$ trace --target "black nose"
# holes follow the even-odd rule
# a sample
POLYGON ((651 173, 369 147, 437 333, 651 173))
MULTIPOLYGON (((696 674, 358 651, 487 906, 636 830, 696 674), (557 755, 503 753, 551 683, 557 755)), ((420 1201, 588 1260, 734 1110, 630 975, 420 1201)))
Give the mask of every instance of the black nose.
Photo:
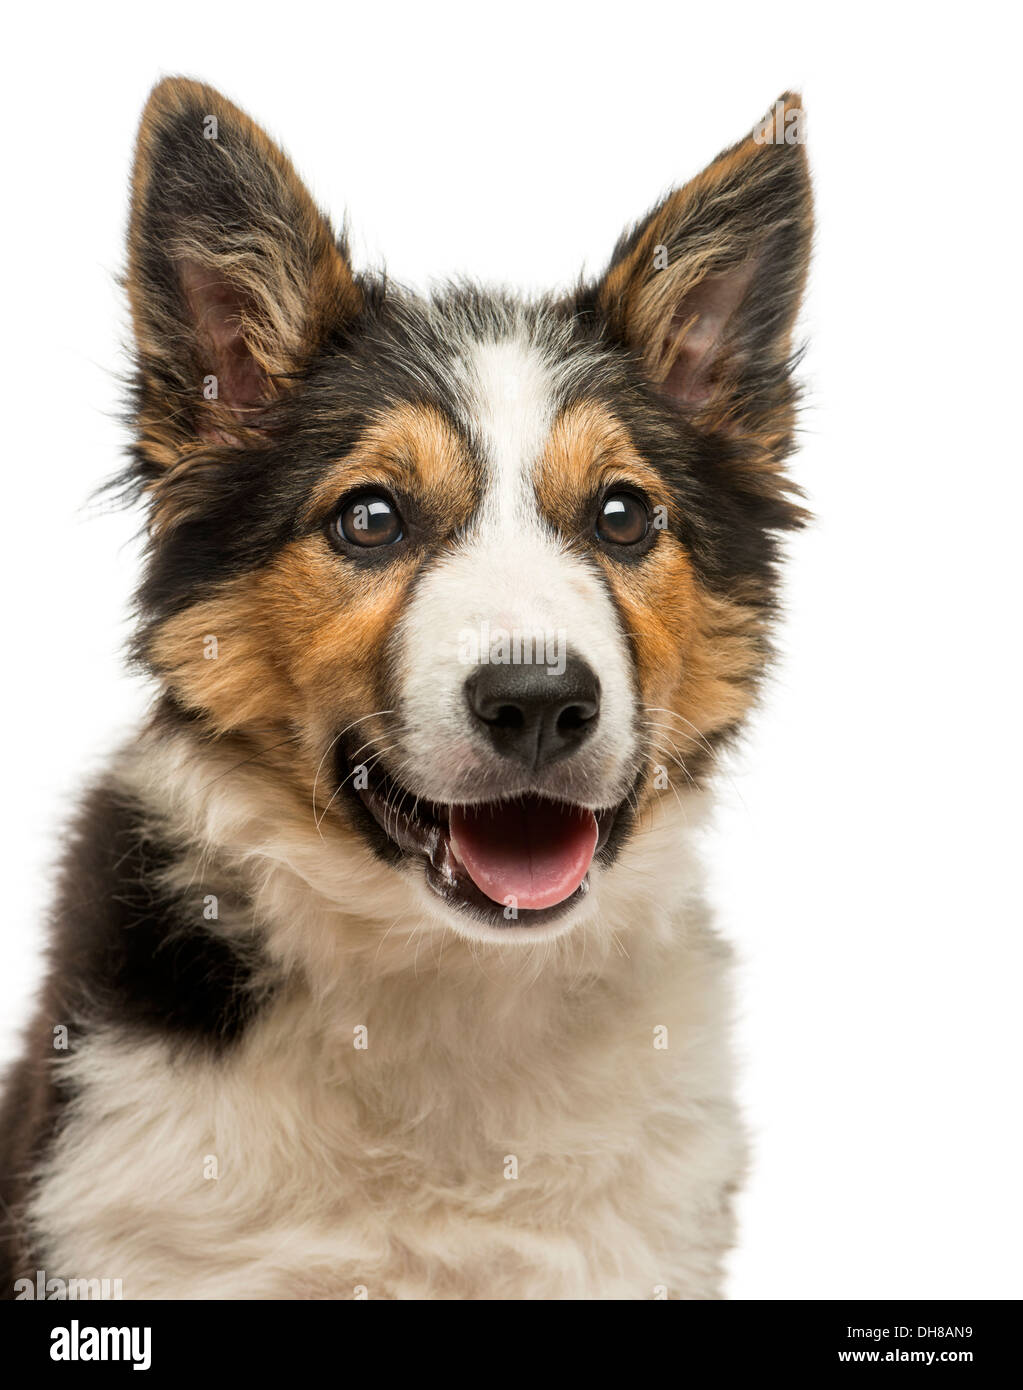
POLYGON ((597 722, 600 699, 599 681, 589 666, 577 656, 568 655, 563 672, 552 674, 545 664, 489 664, 478 668, 465 684, 469 708, 500 754, 520 761, 533 770, 572 754, 592 731, 597 722))

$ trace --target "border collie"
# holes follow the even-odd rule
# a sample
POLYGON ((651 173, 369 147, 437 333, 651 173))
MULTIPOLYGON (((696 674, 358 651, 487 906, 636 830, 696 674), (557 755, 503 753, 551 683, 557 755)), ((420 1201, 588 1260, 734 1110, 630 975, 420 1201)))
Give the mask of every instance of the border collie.
POLYGON ((119 1280, 126 1298, 630 1299, 719 1297, 746 1150, 729 1074, 729 953, 712 928, 694 847, 715 759, 744 723, 769 658, 781 536, 806 517, 782 465, 793 447, 797 400, 793 330, 809 259, 811 196, 798 97, 784 95, 770 117, 622 235, 604 274, 567 292, 528 300, 458 282, 425 298, 359 270, 279 147, 215 89, 175 77, 156 86, 143 115, 134 167, 126 281, 135 333, 131 460, 116 483, 145 509, 148 540, 133 655, 155 685, 152 712, 85 798, 67 848, 53 920, 49 971, 21 1059, 8 1078, 0 1132, 5 1293, 16 1298, 45 1280, 119 1280))

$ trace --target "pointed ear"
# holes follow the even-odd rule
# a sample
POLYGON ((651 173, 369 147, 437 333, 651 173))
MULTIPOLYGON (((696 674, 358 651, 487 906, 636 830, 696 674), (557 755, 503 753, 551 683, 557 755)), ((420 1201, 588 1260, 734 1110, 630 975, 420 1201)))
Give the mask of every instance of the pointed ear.
POLYGON ((151 93, 140 127, 133 178, 127 282, 138 351, 137 395, 143 451, 152 462, 171 463, 184 450, 211 439, 223 442, 259 424, 263 408, 322 345, 328 333, 360 311, 361 296, 344 251, 283 153, 249 118, 212 88, 176 77, 162 82, 151 93))
POLYGON ((805 280, 812 229, 812 199, 804 144, 805 118, 798 95, 785 94, 745 140, 720 155, 704 172, 670 195, 619 242, 607 272, 597 286, 597 305, 614 333, 639 355, 650 378, 673 402, 703 427, 757 437, 770 448, 791 431, 795 392, 790 379, 791 335, 805 280))

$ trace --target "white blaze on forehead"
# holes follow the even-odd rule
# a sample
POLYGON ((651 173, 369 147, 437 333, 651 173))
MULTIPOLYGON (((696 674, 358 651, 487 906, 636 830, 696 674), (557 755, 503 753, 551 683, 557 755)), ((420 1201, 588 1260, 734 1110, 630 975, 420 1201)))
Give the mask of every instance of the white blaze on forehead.
POLYGON ((468 538, 461 575, 469 590, 463 599, 469 621, 478 623, 487 617, 509 627, 545 630, 566 624, 566 588, 573 561, 541 514, 533 486, 533 473, 549 439, 556 412, 555 380, 542 351, 524 337, 509 338, 473 344, 463 358, 470 432, 484 467, 484 487, 477 518, 468 538))
POLYGON ((554 379, 540 351, 523 339, 508 339, 475 345, 465 363, 469 413, 468 426, 487 464, 489 477, 480 520, 487 529, 522 524, 535 510, 531 482, 532 468, 543 452, 555 417, 554 379))

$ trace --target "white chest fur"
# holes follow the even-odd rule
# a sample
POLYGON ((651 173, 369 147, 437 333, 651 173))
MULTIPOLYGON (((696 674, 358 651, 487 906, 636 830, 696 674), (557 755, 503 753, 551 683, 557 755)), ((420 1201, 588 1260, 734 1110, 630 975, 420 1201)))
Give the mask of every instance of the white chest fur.
POLYGON ((573 986, 480 977, 475 995, 422 965, 417 980, 386 979, 369 994, 358 980, 316 996, 298 987, 275 1004, 234 1053, 219 1059, 170 1055, 165 1045, 108 1035, 91 1039, 70 1062, 80 1094, 32 1210, 48 1271, 64 1276, 121 1278, 126 1297, 639 1298, 716 1296, 729 1232, 727 1193, 741 1173, 742 1145, 730 1103, 719 1027, 721 961, 713 944, 683 952, 680 972, 639 983, 623 956, 616 978, 580 979, 573 986))

